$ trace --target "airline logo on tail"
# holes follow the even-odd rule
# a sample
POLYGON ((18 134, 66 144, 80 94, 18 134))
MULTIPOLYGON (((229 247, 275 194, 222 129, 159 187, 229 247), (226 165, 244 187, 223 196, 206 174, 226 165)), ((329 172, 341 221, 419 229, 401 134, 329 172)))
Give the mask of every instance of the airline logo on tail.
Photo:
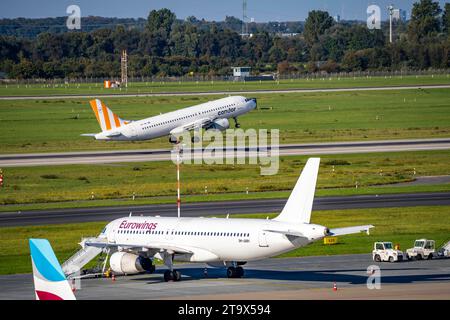
POLYGON ((32 263, 36 300, 75 300, 75 297, 69 284, 48 240, 44 239, 30 239, 29 243, 32 263))
POLYGON ((90 101, 91 108, 93 110, 98 122, 100 125, 102 131, 106 131, 118 128, 129 123, 129 121, 124 120, 120 118, 109 109, 103 102, 98 99, 90 101))

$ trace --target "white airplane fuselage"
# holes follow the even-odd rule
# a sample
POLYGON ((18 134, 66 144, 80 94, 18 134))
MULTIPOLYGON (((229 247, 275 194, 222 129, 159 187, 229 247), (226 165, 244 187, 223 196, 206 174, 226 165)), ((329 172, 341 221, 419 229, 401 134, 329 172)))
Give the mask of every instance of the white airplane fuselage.
POLYGON ((146 217, 128 217, 115 220, 108 224, 102 234, 109 243, 120 243, 124 248, 128 244, 132 247, 140 246, 144 247, 156 245, 162 243, 176 247, 181 247, 192 252, 188 254, 177 254, 174 258, 179 261, 201 262, 244 261, 260 260, 266 258, 292 250, 323 238, 327 233, 327 228, 319 225, 306 223, 292 224, 273 220, 255 219, 195 218, 146 217), (302 234, 302 237, 289 237, 282 233, 287 231, 302 234))
POLYGON ((95 139, 100 140, 130 141, 149 140, 164 136, 170 135, 172 131, 197 122, 202 123, 202 120, 208 119, 212 121, 219 119, 224 119, 235 118, 248 112, 256 108, 256 99, 251 99, 240 96, 231 96, 174 111, 140 120, 131 122, 126 125, 103 131, 94 135, 95 139))
POLYGON ((282 211, 273 219, 192 218, 131 216, 114 220, 104 228, 99 237, 84 241, 83 245, 106 249, 111 252, 110 265, 113 272, 128 274, 154 270, 153 258, 161 259, 169 269, 164 274, 164 281, 180 281, 181 273, 173 268, 173 260, 203 263, 216 267, 227 266, 227 277, 243 277, 244 271, 241 266, 246 262, 272 257, 309 244, 326 236, 351 234, 369 230, 373 225, 358 226, 330 229, 310 222, 315 189, 320 162, 320 158, 309 158, 282 211))

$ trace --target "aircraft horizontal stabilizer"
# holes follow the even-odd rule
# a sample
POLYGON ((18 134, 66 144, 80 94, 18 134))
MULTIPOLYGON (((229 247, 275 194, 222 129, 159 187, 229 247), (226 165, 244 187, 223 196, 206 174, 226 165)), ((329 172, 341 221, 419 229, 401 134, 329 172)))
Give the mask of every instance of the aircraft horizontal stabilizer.
POLYGON ((302 233, 293 231, 289 231, 273 230, 263 230, 267 232, 279 233, 285 235, 299 237, 304 237, 306 238, 302 233))
POLYGON ((338 236, 342 235, 353 234, 361 232, 367 232, 365 233, 369 234, 369 230, 375 226, 371 225, 364 225, 362 226, 358 226, 346 227, 340 228, 330 229, 329 235, 332 236, 338 236))
POLYGON ((107 137, 117 137, 123 134, 120 132, 114 132, 112 133, 107 134, 107 137))

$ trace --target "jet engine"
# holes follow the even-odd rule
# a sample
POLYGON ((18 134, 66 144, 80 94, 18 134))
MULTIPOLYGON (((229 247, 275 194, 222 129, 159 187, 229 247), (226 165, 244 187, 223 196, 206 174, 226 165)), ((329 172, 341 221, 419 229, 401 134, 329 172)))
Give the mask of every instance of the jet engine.
POLYGON ((226 118, 220 118, 222 119, 217 119, 212 122, 206 129, 209 130, 216 130, 223 131, 229 128, 230 126, 229 120, 226 118))
POLYGON ((123 274, 135 274, 147 271, 151 273, 154 272, 155 268, 153 264, 151 259, 140 256, 135 254, 124 252, 116 252, 111 255, 110 260, 110 266, 112 271, 116 273, 123 274))
POLYGON ((178 138, 172 135, 170 135, 169 138, 169 143, 176 144, 180 143, 179 142, 178 138))

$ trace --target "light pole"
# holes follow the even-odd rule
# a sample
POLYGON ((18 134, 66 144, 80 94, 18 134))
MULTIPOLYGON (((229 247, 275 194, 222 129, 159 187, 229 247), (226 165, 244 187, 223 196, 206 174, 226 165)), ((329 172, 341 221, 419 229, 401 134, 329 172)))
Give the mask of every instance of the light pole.
POLYGON ((391 44, 392 42, 392 20, 394 8, 393 5, 390 5, 386 8, 388 8, 389 14, 389 40, 391 44))

